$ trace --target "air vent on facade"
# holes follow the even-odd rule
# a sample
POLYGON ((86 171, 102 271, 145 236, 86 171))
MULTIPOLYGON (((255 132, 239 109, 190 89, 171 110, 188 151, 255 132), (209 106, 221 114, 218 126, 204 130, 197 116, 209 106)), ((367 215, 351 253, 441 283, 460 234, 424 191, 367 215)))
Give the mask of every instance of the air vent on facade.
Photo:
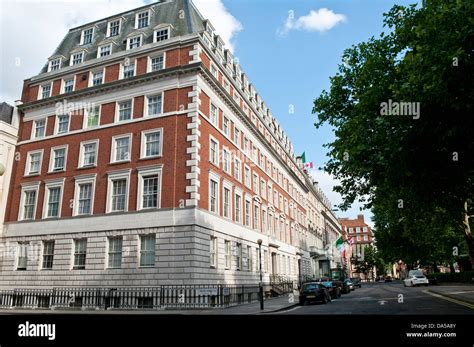
POLYGON ((82 82, 83 81, 87 80, 87 74, 83 74, 81 77, 82 82))

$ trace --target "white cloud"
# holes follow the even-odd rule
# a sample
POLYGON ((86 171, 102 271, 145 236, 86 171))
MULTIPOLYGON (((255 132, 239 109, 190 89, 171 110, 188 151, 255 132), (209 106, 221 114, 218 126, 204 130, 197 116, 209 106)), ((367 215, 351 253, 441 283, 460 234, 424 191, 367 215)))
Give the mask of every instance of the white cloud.
POLYGON ((277 30, 277 34, 281 36, 285 36, 289 31, 293 30, 314 31, 323 32, 327 31, 331 29, 338 24, 346 20, 346 16, 342 14, 338 14, 326 8, 322 8, 318 10, 310 10, 309 14, 300 17, 296 19, 292 10, 290 11, 285 23, 282 28, 277 30))
POLYGON ((243 28, 242 24, 227 10, 221 0, 193 0, 194 3, 203 17, 209 20, 225 43, 227 48, 234 52, 234 45, 235 37, 243 28))
MULTIPOLYGON (((316 169, 309 172, 313 177, 313 179, 319 183, 319 186, 323 191, 326 196, 331 202, 333 206, 342 203, 342 196, 338 193, 333 191, 334 186, 338 185, 339 181, 325 171, 316 169)), ((347 217, 351 219, 356 218, 358 214, 363 214, 366 223, 372 227, 373 227, 373 223, 371 220, 372 215, 371 211, 367 210, 359 210, 364 205, 359 202, 354 202, 352 206, 346 211, 336 211, 336 215, 339 217, 347 217)))
POLYGON ((25 1, 2 0, 0 7, 0 44, 2 48, 0 54, 0 101, 6 101, 12 103, 21 97, 23 80, 37 74, 57 47, 70 28, 138 7, 146 4, 144 0, 65 0, 35 1, 31 0, 25 1))
MULTIPOLYGON (((151 2, 143 0, 52 0, 47 1, 27 0, 0 0, 0 102, 5 101, 11 104, 16 100, 20 100, 23 80, 37 74, 57 47, 70 28, 142 6, 151 2)), ((220 0, 195 0, 196 5, 205 17, 210 20, 229 47, 233 47, 231 42, 237 32, 242 30, 242 25, 225 8, 220 0)))

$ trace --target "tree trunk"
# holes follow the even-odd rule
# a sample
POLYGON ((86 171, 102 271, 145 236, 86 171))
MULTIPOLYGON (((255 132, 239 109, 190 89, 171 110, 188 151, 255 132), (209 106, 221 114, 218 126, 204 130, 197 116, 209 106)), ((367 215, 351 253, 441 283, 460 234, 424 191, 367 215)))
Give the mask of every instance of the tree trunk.
POLYGON ((471 266, 474 270, 474 242, 471 230, 470 223, 470 218, 467 201, 465 201, 464 204, 464 216, 463 225, 464 237, 467 244, 470 259, 471 266))

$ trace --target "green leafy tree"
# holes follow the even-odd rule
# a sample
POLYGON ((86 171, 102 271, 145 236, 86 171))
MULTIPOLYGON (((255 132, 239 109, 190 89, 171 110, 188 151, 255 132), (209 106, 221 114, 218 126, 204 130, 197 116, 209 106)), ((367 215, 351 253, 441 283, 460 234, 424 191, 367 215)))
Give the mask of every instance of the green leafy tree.
POLYGON ((473 85, 474 63, 474 1, 425 1, 423 6, 394 6, 385 16, 384 25, 389 31, 345 50, 339 72, 331 78, 330 92, 324 91, 314 102, 313 112, 317 114, 316 128, 326 123, 334 127, 336 139, 328 145, 330 159, 324 169, 341 182, 335 189, 345 198, 340 208, 346 209, 356 200, 364 202, 366 208, 372 208, 379 248, 386 260, 406 259, 410 262, 450 261, 449 250, 458 245, 462 237, 470 257, 471 264, 474 264, 474 242, 472 234, 474 211, 474 90, 473 85), (397 115, 394 108, 387 108, 394 102, 408 111, 397 115))

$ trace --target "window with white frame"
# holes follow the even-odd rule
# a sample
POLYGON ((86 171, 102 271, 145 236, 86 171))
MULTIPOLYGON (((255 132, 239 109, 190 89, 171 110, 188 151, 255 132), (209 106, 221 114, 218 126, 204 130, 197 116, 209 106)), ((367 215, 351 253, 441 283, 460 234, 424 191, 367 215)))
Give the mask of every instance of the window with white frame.
POLYGON ((136 14, 136 29, 138 29, 146 27, 149 25, 149 10, 145 10, 147 11, 140 12, 136 14))
POLYGON ((118 236, 116 237, 109 237, 108 240, 108 268, 121 268, 122 262, 122 248, 123 240, 122 236, 118 236))
POLYGON ((58 115, 56 119, 57 123, 56 133, 59 134, 67 133, 69 131, 70 115, 68 114, 64 114, 66 115, 58 115))
POLYGON ((250 144, 248 139, 245 135, 244 137, 244 145, 243 149, 246 154, 249 155, 250 148, 249 144, 250 144))
POLYGON ((98 57, 96 58, 106 57, 104 56, 109 56, 112 52, 112 44, 108 44, 100 46, 99 45, 98 52, 98 57))
POLYGON ((103 84, 104 76, 103 70, 99 70, 101 71, 96 71, 91 73, 92 77, 91 79, 92 83, 92 86, 97 86, 103 84))
POLYGON ((368 235, 363 235, 363 239, 364 241, 368 241, 368 235))
POLYGON ((260 191, 261 195, 265 200, 267 199, 266 192, 266 182, 262 179, 261 178, 260 185, 260 191))
POLYGON ((231 243, 229 240, 225 240, 224 242, 225 262, 225 267, 226 269, 230 269, 231 267, 231 243))
POLYGON ((266 233, 268 232, 267 217, 267 211, 262 208, 262 232, 266 233))
POLYGON ((216 106, 212 103, 210 105, 210 120, 213 125, 218 126, 218 110, 216 106))
POLYGON ((235 193, 235 222, 240 223, 241 223, 242 207, 242 195, 238 193, 235 193))
POLYGON ((241 270, 242 268, 242 244, 240 243, 236 243, 236 252, 235 250, 236 258, 236 270, 241 270))
POLYGON ((74 91, 74 78, 70 78, 68 79, 64 79, 63 84, 63 91, 64 93, 68 93, 74 91))
POLYGON ((244 224, 249 227, 251 227, 251 204, 250 200, 245 200, 244 215, 244 224))
POLYGON ((35 184, 33 185, 29 185, 22 187, 22 193, 20 207, 21 205, 19 220, 35 220, 39 184, 35 184))
POLYGON ((152 72, 162 70, 164 67, 164 55, 158 55, 160 56, 152 57, 150 59, 150 71, 152 72))
POLYGON ((219 211, 219 205, 218 207, 219 201, 219 181, 216 177, 212 176, 211 177, 209 181, 209 211, 213 213, 218 213, 219 211))
POLYGON ((138 183, 138 200, 137 198, 138 205, 137 210, 159 208, 160 204, 161 178, 162 172, 160 167, 148 168, 139 168, 138 175, 139 176, 138 183))
POLYGON ((60 147, 55 147, 51 148, 50 163, 49 168, 49 172, 62 171, 64 171, 66 167, 67 147, 68 146, 62 146, 60 147))
POLYGON ((250 189, 251 185, 251 171, 249 167, 245 165, 244 166, 244 182, 245 186, 249 187, 250 189))
POLYGON ((49 84, 42 85, 40 86, 41 94, 40 93, 41 99, 43 99, 47 98, 51 96, 51 83, 47 83, 49 84))
POLYGON ((234 161, 234 176, 240 183, 242 180, 242 164, 240 160, 240 159, 235 158, 234 161))
POLYGON ((132 49, 137 48, 141 46, 141 41, 142 37, 140 35, 138 36, 132 37, 128 39, 128 44, 127 46, 129 50, 132 49))
POLYGON ((210 71, 213 76, 217 79, 218 77, 218 71, 215 66, 215 65, 211 63, 210 66, 210 71))
POLYGON ((107 212, 120 212, 128 210, 128 198, 129 186, 130 170, 126 171, 113 172, 108 174, 108 187, 107 208, 107 212))
POLYGON ((40 151, 36 151, 28 152, 27 157, 26 170, 25 175, 31 175, 40 174, 42 161, 42 157, 43 151, 39 150, 40 151))
POLYGON ((81 142, 80 151, 79 167, 86 167, 95 166, 97 163, 98 140, 92 140, 94 141, 81 142))
POLYGON ((92 43, 93 35, 94 28, 89 28, 82 31, 82 37, 81 44, 84 45, 92 43))
POLYGON ((229 186, 225 186, 224 184, 223 195, 223 216, 226 218, 231 218, 231 189, 229 186))
POLYGON ((111 162, 116 162, 131 161, 131 134, 124 135, 114 136, 112 139, 112 152, 111 150, 112 155, 111 162))
POLYGON ((259 195, 259 186, 260 184, 258 175, 254 173, 253 176, 253 190, 255 194, 259 195))
POLYGON ((78 184, 78 201, 77 215, 88 215, 92 214, 92 210, 93 188, 93 183, 91 182, 85 182, 87 183, 82 183, 78 184))
POLYGON ((77 270, 81 269, 85 269, 86 262, 87 246, 87 241, 86 237, 81 239, 74 239, 74 256, 73 269, 77 270))
POLYGON ((49 70, 47 71, 55 71, 60 69, 61 63, 61 58, 57 58, 52 60, 49 62, 49 70))
POLYGON ((254 206, 254 229, 259 230, 260 230, 260 208, 256 203, 254 206))
POLYGON ((217 268, 217 238, 213 236, 211 236, 210 239, 210 266, 214 268, 217 268))
POLYGON ((52 240, 50 241, 43 241, 43 245, 42 264, 42 269, 53 269, 54 249, 55 242, 56 241, 52 240))
POLYGON ((247 270, 249 271, 253 271, 253 251, 251 246, 247 246, 247 270))
POLYGON ((367 232, 368 230, 366 226, 363 227, 363 232, 367 232))
POLYGON ((162 135, 163 129, 162 128, 158 129, 153 129, 142 132, 141 145, 141 153, 140 158, 150 158, 157 157, 162 155, 162 135))
POLYGON ((267 186, 267 191, 268 195, 267 200, 269 203, 273 203, 272 187, 269 183, 267 186))
POLYGON ((211 163, 217 166, 219 166, 219 160, 218 156, 219 150, 219 143, 215 139, 211 137, 210 140, 209 151, 210 149, 209 155, 209 159, 211 163))
POLYGON ((107 37, 111 37, 116 36, 120 34, 121 20, 122 19, 118 19, 108 22, 107 37))
POLYGON ((145 235, 140 235, 140 267, 155 266, 155 255, 156 235, 154 234, 149 234, 145 235))
POLYGON ((289 215, 289 206, 288 201, 285 197, 284 202, 284 211, 286 215, 289 215))
POLYGON ((230 175, 231 173, 231 160, 230 162, 231 156, 229 150, 224 148, 222 153, 223 159, 223 170, 230 175))
POLYGON ((273 199, 274 197, 273 203, 276 209, 277 207, 278 209, 279 204, 278 197, 278 193, 276 189, 272 192, 274 193, 273 195, 273 199))
POLYGON ((33 138, 41 138, 45 136, 46 123, 46 119, 39 119, 41 120, 36 120, 34 121, 34 125, 33 138))
POLYGON ((165 29, 156 30, 155 33, 155 42, 163 41, 168 39, 169 37, 169 28, 163 28, 165 29))
POLYGON ((123 79, 133 77, 135 74, 135 65, 134 63, 130 63, 127 65, 123 65, 123 70, 122 77, 123 79))
POLYGON ((27 269, 28 259, 28 253, 29 243, 27 242, 18 242, 17 254, 17 270, 23 271, 27 269))
POLYGON ((234 128, 234 142, 240 149, 241 145, 241 139, 240 130, 235 127, 234 128))
POLYGON ((153 116, 158 115, 162 113, 162 94, 158 94, 160 95, 148 96, 147 99, 147 115, 149 116, 153 116))
POLYGON ((279 207, 280 211, 284 211, 284 202, 282 194, 279 194, 279 207))
POLYGON ((117 120, 120 121, 130 120, 132 117, 132 100, 126 100, 124 101, 118 102, 117 105, 118 115, 117 120))
POLYGON ((229 119, 225 116, 223 118, 223 130, 224 134, 228 137, 230 136, 230 123, 229 119))
POLYGON ((360 231, 360 227, 356 227, 356 232, 359 233, 360 231))
POLYGON ((63 183, 47 183, 46 185, 45 204, 46 210, 44 214, 44 218, 55 218, 60 217, 61 211, 61 205, 62 193, 63 183))
POLYGON ((82 63, 83 61, 84 52, 78 52, 80 53, 75 53, 71 55, 71 65, 76 65, 82 63))
POLYGON ((95 106, 90 109, 86 110, 84 117, 84 128, 91 128, 99 126, 100 122, 100 106, 95 106))

